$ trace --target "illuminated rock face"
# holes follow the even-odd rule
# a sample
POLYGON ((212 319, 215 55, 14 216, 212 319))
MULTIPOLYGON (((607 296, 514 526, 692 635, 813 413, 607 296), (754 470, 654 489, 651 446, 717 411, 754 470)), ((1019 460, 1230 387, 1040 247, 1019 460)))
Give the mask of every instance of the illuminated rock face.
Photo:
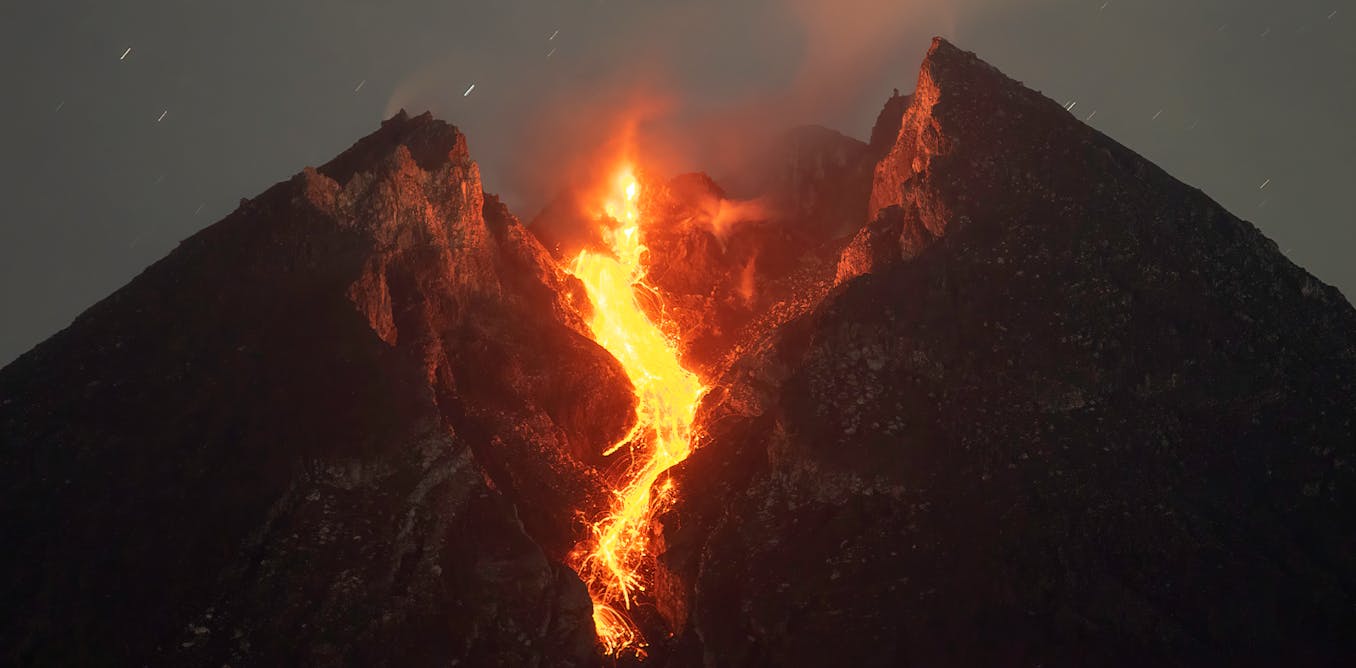
POLYGON ((588 462, 595 444, 618 438, 629 426, 633 397, 619 365, 589 340, 571 297, 575 287, 519 223, 485 195, 460 132, 429 117, 402 114, 328 164, 279 184, 198 235, 0 373, 0 504, 6 509, 0 563, 0 664, 257 665, 307 664, 468 665, 582 664, 594 656, 591 605, 581 582, 560 563, 579 537, 574 512, 600 501, 601 484, 588 462))
MULTIPOLYGON (((1252 226, 969 54, 938 40, 927 55, 914 94, 890 98, 867 145, 816 127, 792 132, 754 180, 767 197, 751 205, 703 175, 641 179, 648 293, 639 302, 677 330, 682 361, 709 389, 692 424, 697 450, 657 481, 672 504, 643 530, 644 607, 630 611, 655 665, 1091 665, 1321 663, 1356 654, 1355 622, 1356 313, 1340 294, 1291 264, 1252 226)), ((609 505, 616 463, 602 453, 632 431, 637 400, 626 370, 592 340, 594 315, 585 286, 565 269, 580 247, 604 250, 602 229, 566 224, 580 203, 565 197, 527 229, 483 188, 459 131, 403 112, 329 163, 279 184, 196 236, 0 374, 0 663, 202 665, 592 665, 601 661, 587 589, 565 563, 609 505)))
POLYGON ((930 51, 895 146, 878 168, 873 201, 885 214, 859 235, 855 258, 867 260, 808 315, 786 325, 718 380, 697 421, 710 429, 675 477, 678 502, 662 517, 665 612, 680 630, 678 657, 711 665, 1206 665, 1301 660, 1321 664, 1353 655, 1356 489, 1356 313, 1340 294, 1289 262, 1251 225, 965 52, 939 41, 930 51))

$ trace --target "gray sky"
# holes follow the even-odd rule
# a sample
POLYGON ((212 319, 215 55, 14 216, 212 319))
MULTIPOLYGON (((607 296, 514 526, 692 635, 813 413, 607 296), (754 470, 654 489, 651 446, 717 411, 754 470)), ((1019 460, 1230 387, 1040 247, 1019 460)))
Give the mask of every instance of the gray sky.
POLYGON ((730 130, 821 123, 863 139, 891 87, 910 91, 929 38, 939 33, 1062 103, 1097 127, 1258 225, 1295 261, 1351 296, 1356 290, 1356 206, 1356 0, 516 0, 375 2, 174 0, 117 3, 51 0, 0 4, 0 171, 4 217, 0 224, 0 364, 7 363, 172 249, 178 241, 227 214, 239 201, 346 148, 396 108, 428 109, 465 130, 489 191, 502 194, 527 219, 571 168, 564 162, 625 110, 643 109, 673 168, 719 171, 730 130))

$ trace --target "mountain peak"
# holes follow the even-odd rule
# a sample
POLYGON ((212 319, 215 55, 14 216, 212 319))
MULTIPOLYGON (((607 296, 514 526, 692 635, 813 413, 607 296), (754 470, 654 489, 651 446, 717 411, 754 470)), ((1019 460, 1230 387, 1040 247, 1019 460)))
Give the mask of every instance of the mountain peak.
POLYGON ((358 141, 351 147, 316 170, 343 185, 357 173, 370 170, 382 161, 395 153, 399 146, 404 146, 416 164, 426 171, 434 171, 447 164, 469 165, 471 161, 465 137, 457 127, 435 118, 429 111, 412 117, 403 109, 381 123, 380 128, 358 141))
POLYGON ((1020 83, 1011 79, 973 52, 960 49, 942 37, 935 37, 920 66, 920 73, 939 86, 944 86, 950 89, 955 86, 964 86, 966 82, 998 84, 1014 84, 1020 88, 1020 83))
POLYGON ((92 655, 114 663, 250 664, 295 652, 299 663, 324 663, 335 655, 375 657, 397 664, 524 664, 545 649, 550 665, 582 665, 594 636, 587 592, 558 560, 581 537, 573 514, 605 496, 597 474, 581 461, 625 433, 634 397, 618 363, 583 335, 563 276, 534 238, 493 199, 487 201, 461 132, 431 116, 399 113, 319 169, 306 168, 197 234, 65 329, 0 372, 0 404, 0 505, 18 509, 7 517, 0 589, 26 615, 0 619, 0 663, 83 663, 92 655), (68 536, 119 547, 103 553, 78 547, 68 536), (92 408, 76 418, 67 407, 77 401, 92 408), (549 625, 536 613, 553 609, 549 625))
POLYGON ((1205 196, 968 53, 935 39, 891 147, 873 175, 872 218, 840 256, 836 289, 729 366, 698 414, 707 439, 672 474, 680 496, 664 516, 663 579, 671 594, 661 607, 696 657, 757 657, 770 665, 988 665, 1007 662, 1050 665, 1228 664, 1303 654, 1317 665, 1352 655, 1351 551, 1353 395, 1356 391, 1356 312, 1334 291, 1289 262, 1261 233, 1205 196))
MULTIPOLYGON (((1155 169, 1146 161, 1070 116, 1059 104, 1007 76, 971 52, 961 50, 940 37, 934 39, 919 70, 916 89, 909 100, 892 147, 877 164, 868 209, 869 221, 885 208, 896 205, 926 209, 926 202, 910 201, 910 192, 917 194, 924 189, 909 186, 913 180, 927 176, 936 162, 975 161, 978 172, 967 176, 977 183, 1007 179, 998 173, 1016 164, 1039 164, 1062 170, 1050 161, 1058 147, 1076 147, 1097 143, 1119 156, 1109 168, 1115 169, 1134 164, 1136 169, 1155 169)), ((941 236, 948 225, 961 220, 957 217, 934 212, 921 218, 933 236, 941 236)), ((1067 161, 1077 156, 1069 155, 1058 158, 1067 161)))
POLYGON ((974 53, 957 47, 942 36, 934 36, 923 62, 924 69, 934 62, 978 62, 982 63, 974 53))

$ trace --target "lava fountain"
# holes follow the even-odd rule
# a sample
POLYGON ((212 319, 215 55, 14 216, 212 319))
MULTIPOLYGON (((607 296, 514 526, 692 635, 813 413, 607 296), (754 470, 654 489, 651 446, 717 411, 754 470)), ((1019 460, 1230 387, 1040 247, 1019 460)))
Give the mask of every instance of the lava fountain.
POLYGON ((594 604, 594 619, 599 639, 610 655, 630 649, 643 657, 645 641, 628 614, 638 592, 645 591, 645 562, 651 518, 673 497, 673 482, 667 478, 656 487, 666 470, 685 459, 691 451, 691 428, 703 387, 698 377, 681 365, 677 343, 665 335, 638 302, 636 291, 644 288, 646 248, 641 241, 640 216, 641 185, 629 164, 620 169, 603 204, 603 237, 612 253, 583 250, 566 270, 583 282, 594 309, 589 325, 595 341, 620 361, 637 395, 636 424, 627 435, 607 449, 604 456, 629 458, 623 474, 614 481, 613 500, 607 513, 590 523, 591 536, 573 550, 572 565, 586 584, 594 604))

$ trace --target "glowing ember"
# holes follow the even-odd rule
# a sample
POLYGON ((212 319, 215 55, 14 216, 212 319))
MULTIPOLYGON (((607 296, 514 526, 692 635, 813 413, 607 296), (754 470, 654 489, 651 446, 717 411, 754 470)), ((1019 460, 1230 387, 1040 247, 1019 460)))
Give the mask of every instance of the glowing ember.
POLYGON ((605 451, 607 456, 622 452, 630 457, 630 463, 614 490, 615 499, 608 514, 591 525, 593 537, 576 549, 573 564, 588 587, 594 603, 594 618, 599 638, 610 655, 629 649, 643 655, 644 639, 624 611, 633 605, 635 593, 645 590, 642 573, 650 519, 672 497, 673 483, 666 479, 653 495, 652 488, 666 470, 686 458, 690 451, 690 432, 698 401, 704 390, 698 378, 680 365, 677 346, 652 322, 636 299, 636 287, 643 287, 645 250, 640 237, 640 186, 630 165, 616 175, 615 191, 602 206, 609 225, 602 232, 613 253, 580 252, 569 271, 583 282, 595 310, 590 325, 595 341, 618 359, 633 384, 637 398, 637 423, 628 435, 605 451))

